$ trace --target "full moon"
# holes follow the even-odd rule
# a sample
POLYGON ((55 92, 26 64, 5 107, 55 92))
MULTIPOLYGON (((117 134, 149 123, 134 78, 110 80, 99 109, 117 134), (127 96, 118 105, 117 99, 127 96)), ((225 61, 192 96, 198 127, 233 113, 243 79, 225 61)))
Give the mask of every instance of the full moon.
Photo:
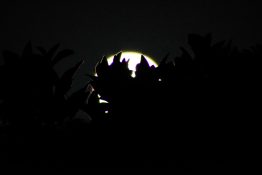
MULTIPOLYGON (((152 65, 156 67, 158 66, 156 62, 150 57, 142 53, 131 51, 123 51, 121 56, 120 61, 122 61, 124 59, 129 60, 128 65, 129 70, 133 71, 132 72, 132 77, 135 77, 136 65, 140 63, 141 59, 141 55, 143 55, 146 59, 149 65, 152 66, 152 65)), ((111 65, 113 62, 114 55, 110 56, 107 60, 109 65, 111 65)))

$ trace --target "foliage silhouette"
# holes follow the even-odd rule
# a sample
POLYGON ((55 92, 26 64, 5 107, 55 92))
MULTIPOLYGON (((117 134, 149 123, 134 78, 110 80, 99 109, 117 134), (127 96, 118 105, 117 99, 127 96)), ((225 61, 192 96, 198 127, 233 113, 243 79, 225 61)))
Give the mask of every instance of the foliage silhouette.
MULTIPOLYGON (((60 166, 78 166, 82 165, 94 167, 99 166, 143 166, 145 160, 153 161, 160 166, 162 161, 163 166, 169 158, 175 158, 177 167, 183 167, 183 156, 192 156, 209 155, 221 158, 221 155, 232 154, 238 150, 235 141, 239 139, 238 116, 246 112, 244 106, 245 94, 239 95, 243 90, 243 83, 251 82, 251 74, 259 75, 253 68, 253 64, 261 58, 261 46, 257 45, 246 51, 240 51, 225 41, 212 44, 212 36, 209 34, 205 36, 190 34, 187 39, 191 52, 181 46, 181 54, 170 61, 168 54, 163 58, 158 67, 150 66, 142 54, 141 61, 137 66, 135 79, 131 76, 131 72, 128 68, 128 57, 120 62, 121 52, 114 56, 113 63, 109 65, 105 56, 96 66, 96 76, 87 74, 92 80, 72 95, 68 95, 72 82, 79 68, 84 63, 82 61, 73 66, 60 77, 56 73, 54 66, 65 58, 73 54, 72 50, 66 49, 58 52, 59 43, 48 50, 41 47, 36 47, 40 53, 35 53, 30 42, 25 47, 21 56, 9 51, 4 51, 5 65, 0 67, 1 77, 1 97, 3 101, 1 105, 1 119, 5 126, 12 129, 4 131, 13 137, 23 137, 25 149, 31 153, 29 157, 38 165, 44 164, 41 160, 47 159, 52 165, 56 166, 53 157, 57 158, 60 166), (78 111, 83 111, 91 117, 89 123, 75 117, 78 111), (100 103, 103 98, 108 103, 100 103), (254 63, 246 62, 250 58, 254 63), (41 149, 43 153, 39 153, 38 149, 41 149), (33 144, 35 148, 28 146, 33 144), (228 147, 224 147, 226 143, 228 147)), ((10 144, 17 144, 15 141, 10 144)))
POLYGON ((62 122, 67 117, 73 117, 75 109, 68 107, 67 106, 71 103, 69 99, 66 99, 66 94, 71 87, 72 79, 73 76, 82 62, 76 65, 67 71, 59 78, 53 67, 60 61, 66 57, 71 55, 74 51, 70 50, 62 50, 56 54, 59 47, 58 44, 48 50, 38 47, 42 54, 34 53, 30 41, 25 47, 21 56, 9 51, 4 51, 3 55, 5 59, 5 64, 1 69, 5 75, 2 80, 3 89, 4 111, 7 120, 13 124, 18 125, 26 125, 33 122, 35 124, 41 122, 47 123, 62 122))

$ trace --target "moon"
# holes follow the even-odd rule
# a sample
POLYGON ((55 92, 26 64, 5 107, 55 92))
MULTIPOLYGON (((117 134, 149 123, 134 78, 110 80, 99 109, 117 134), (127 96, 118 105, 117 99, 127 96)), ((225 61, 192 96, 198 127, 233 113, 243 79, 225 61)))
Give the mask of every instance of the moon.
MULTIPOLYGON (((136 70, 136 65, 140 63, 141 59, 141 55, 143 55, 146 59, 149 65, 152 66, 152 65, 156 67, 159 65, 150 57, 142 53, 133 51, 122 51, 122 54, 120 60, 121 62, 124 59, 129 60, 128 65, 129 70, 133 71, 132 72, 132 75, 131 75, 134 79, 136 70)), ((109 65, 111 65, 113 62, 114 55, 113 55, 109 57, 108 58, 107 60, 109 65)))
MULTIPOLYGON (((136 71, 136 65, 140 63, 141 61, 141 56, 143 55, 147 61, 149 65, 149 66, 153 66, 152 65, 156 67, 159 65, 150 57, 149 56, 139 52, 131 51, 122 51, 121 58, 120 56, 120 61, 122 61, 124 59, 129 60, 128 63, 128 69, 132 71, 131 77, 132 76, 134 79, 136 75, 135 73, 136 71)), ((115 54, 107 58, 108 65, 111 65, 113 63, 113 59, 115 55, 115 54)), ((109 103, 105 100, 101 99, 101 97, 98 93, 99 103, 109 103)), ((108 112, 109 111, 105 111, 106 115, 108 112)), ((98 75, 96 74, 95 74, 96 76, 98 75)))

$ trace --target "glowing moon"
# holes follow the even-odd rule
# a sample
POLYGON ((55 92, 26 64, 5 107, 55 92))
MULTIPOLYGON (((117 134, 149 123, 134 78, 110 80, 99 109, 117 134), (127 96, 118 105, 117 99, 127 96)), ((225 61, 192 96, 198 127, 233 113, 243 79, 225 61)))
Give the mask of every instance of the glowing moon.
MULTIPOLYGON (((149 65, 152 66, 152 65, 156 67, 158 66, 156 62, 153 59, 146 55, 142 53, 130 51, 123 51, 121 56, 120 61, 122 61, 124 59, 129 60, 128 65, 129 70, 133 71, 132 72, 132 77, 135 77, 136 65, 140 63, 141 59, 141 55, 143 55, 146 59, 149 65)), ((111 65, 113 62, 114 55, 110 56, 107 60, 109 65, 111 65)))

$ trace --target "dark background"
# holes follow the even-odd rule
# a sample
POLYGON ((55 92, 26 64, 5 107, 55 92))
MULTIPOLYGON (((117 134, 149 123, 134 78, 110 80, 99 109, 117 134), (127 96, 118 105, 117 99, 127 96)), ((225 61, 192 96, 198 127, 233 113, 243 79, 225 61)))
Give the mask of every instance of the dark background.
MULTIPOLYGON (((114 1, 85 1, 81 0, 67 1, 50 1, 46 0, 34 1, 30 0, 18 1, 3 0, 0 5, 1 20, 0 29, 0 48, 20 52, 28 40, 31 40, 35 46, 39 45, 49 48, 56 43, 61 43, 63 48, 69 48, 75 50, 76 54, 72 58, 68 58, 64 63, 57 66, 58 71, 62 71, 73 63, 80 59, 86 59, 85 72, 92 72, 97 61, 104 55, 110 55, 122 50, 133 50, 140 51, 156 59, 157 63, 168 51, 173 57, 180 55, 179 46, 186 46, 186 38, 189 33, 205 34, 209 32, 213 34, 215 41, 224 39, 233 41, 233 44, 242 48, 246 48, 256 43, 262 43, 261 6, 261 1, 233 0, 196 0, 154 1, 149 2, 135 1, 124 1, 120 2, 114 1)), ((4 63, 0 56, 0 64, 4 63)))
MULTIPOLYGON (((213 1, 205 0, 154 1, 146 3, 139 1, 105 2, 97 0, 93 2, 91 1, 49 1, 45 0, 37 1, 25 1, 1 1, 0 8, 0 50, 8 49, 20 53, 28 40, 31 40, 34 46, 41 46, 48 48, 59 42, 62 48, 68 48, 73 49, 76 53, 57 66, 58 72, 62 72, 80 59, 86 59, 85 66, 82 67, 82 73, 86 72, 92 73, 97 62, 104 55, 110 55, 122 50, 133 50, 142 52, 156 59, 157 63, 168 51, 173 57, 180 54, 179 47, 183 46, 187 47, 186 42, 187 35, 190 33, 196 33, 201 34, 212 33, 215 41, 226 39, 227 40, 232 40, 233 44, 241 48, 247 48, 257 43, 262 43, 261 26, 261 1, 228 0, 224 1, 218 0, 213 1)), ((201 164, 211 164, 210 161, 190 161, 186 163, 191 167, 196 167, 201 164)), ((228 166, 233 165, 238 168, 239 162, 231 160, 226 161, 228 166)), ((0 64, 3 64, 2 56, 0 56, 0 64)))

